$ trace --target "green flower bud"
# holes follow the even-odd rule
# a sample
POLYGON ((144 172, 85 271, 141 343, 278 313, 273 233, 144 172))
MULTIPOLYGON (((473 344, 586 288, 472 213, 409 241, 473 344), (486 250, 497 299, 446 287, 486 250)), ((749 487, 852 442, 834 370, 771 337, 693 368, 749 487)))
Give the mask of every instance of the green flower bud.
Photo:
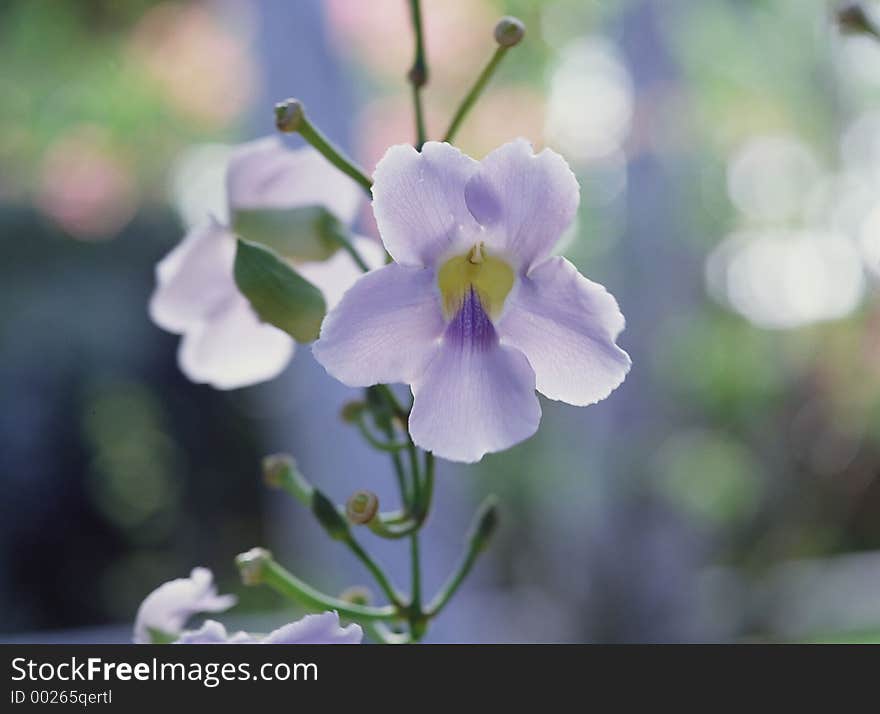
POLYGON ((346 506, 346 513, 350 522, 359 525, 367 524, 373 519, 378 510, 379 504, 378 497, 372 492, 365 490, 358 490, 348 500, 346 506))
POLYGON ((300 101, 292 98, 290 98, 275 105, 274 109, 277 129, 282 132, 287 133, 296 133, 302 126, 305 116, 304 107, 300 101))
POLYGON ((265 456, 262 461, 262 467, 264 482, 269 486, 273 488, 281 488, 285 480, 288 476, 290 472, 297 470, 296 464, 291 455, 280 453, 265 456))
POLYGON ((525 34, 525 26, 523 22, 517 18, 510 16, 505 16, 500 19, 496 25, 494 31, 494 37, 497 43, 502 47, 508 48, 519 44, 525 34))
POLYGON ((284 489, 290 493, 305 505, 310 507, 312 503, 313 487, 299 470, 293 457, 287 454, 273 454, 265 457, 262 462, 264 481, 269 487, 284 489))
POLYGON ((257 585, 262 583, 266 566, 273 560, 272 554, 265 548, 257 547, 238 555, 235 559, 236 566, 238 567, 243 583, 249 586, 257 585))
POLYGON ((315 488, 312 498, 312 512, 318 520, 330 537, 336 540, 344 540, 350 537, 350 532, 348 524, 336 508, 335 504, 320 491, 315 488))
POLYGON ((497 527, 499 517, 497 500, 493 495, 485 500, 474 518, 473 524, 473 528, 470 535, 470 541, 477 552, 481 552, 486 549, 497 527))
POLYGON ((367 405, 362 401, 356 400, 345 403, 339 415, 344 423, 355 423, 367 407, 367 405))

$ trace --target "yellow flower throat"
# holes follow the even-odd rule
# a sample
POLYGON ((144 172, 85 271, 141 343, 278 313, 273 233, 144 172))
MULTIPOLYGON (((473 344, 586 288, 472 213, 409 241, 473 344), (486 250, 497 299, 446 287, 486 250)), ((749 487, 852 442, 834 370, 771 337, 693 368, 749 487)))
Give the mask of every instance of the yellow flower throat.
POLYGON ((457 314, 470 290, 474 290, 480 301, 482 308, 491 319, 497 319, 501 314, 505 300, 513 286, 515 277, 512 268, 502 260, 487 254, 482 243, 478 243, 466 254, 453 257, 443 264, 438 273, 438 284, 442 297, 444 315, 449 321, 457 314))

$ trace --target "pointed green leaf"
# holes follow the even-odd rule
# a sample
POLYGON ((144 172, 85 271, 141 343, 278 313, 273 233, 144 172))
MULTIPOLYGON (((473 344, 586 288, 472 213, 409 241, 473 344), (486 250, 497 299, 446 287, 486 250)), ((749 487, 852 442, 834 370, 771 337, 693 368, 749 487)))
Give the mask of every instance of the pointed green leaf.
POLYGON ((268 248, 239 238, 237 245, 234 274, 239 290, 247 297, 260 319, 285 331, 299 342, 309 342, 317 338, 326 310, 326 303, 320 290, 302 277, 279 256, 268 248))
POLYGON ((233 217, 233 231, 246 240, 267 246, 285 258, 304 261, 322 261, 333 255, 341 245, 336 236, 345 236, 345 227, 327 210, 319 205, 285 209, 257 209, 235 210, 233 217))

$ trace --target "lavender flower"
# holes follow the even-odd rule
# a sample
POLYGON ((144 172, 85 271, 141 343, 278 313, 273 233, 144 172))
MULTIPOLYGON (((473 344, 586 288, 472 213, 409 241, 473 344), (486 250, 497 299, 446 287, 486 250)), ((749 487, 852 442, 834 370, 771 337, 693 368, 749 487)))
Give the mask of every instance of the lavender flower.
MULTIPOLYGON (((275 378, 287 366, 296 346, 289 336, 274 326, 261 322, 234 282, 235 235, 229 227, 212 218, 194 229, 156 266, 157 286, 148 308, 152 319, 159 326, 182 337, 178 354, 179 367, 190 380, 223 389, 240 387, 275 378)), ((243 144, 231 157, 225 177, 230 216, 237 209, 267 209, 323 206, 343 223, 351 223, 361 202, 359 188, 312 149, 289 150, 275 137, 243 144)), ((339 251, 326 261, 297 264, 297 271, 322 291, 329 306, 334 304, 361 272, 344 251, 339 251)), ((383 254, 376 241, 355 237, 354 243, 370 265, 381 265, 383 254)))
POLYGON ((232 595, 218 595, 211 571, 205 568, 194 568, 189 578, 181 578, 164 583, 145 598, 137 613, 133 641, 140 644, 161 641, 188 644, 357 644, 362 640, 362 629, 355 623, 342 628, 336 612, 308 615, 298 621, 287 624, 266 635, 254 635, 242 631, 229 634, 223 624, 213 620, 206 620, 198 630, 183 630, 187 620, 194 615, 203 612, 221 612, 233 606, 237 599, 232 595))
POLYGON ((578 183, 563 158, 549 149, 535 155, 527 141, 517 140, 504 145, 478 163, 446 143, 427 142, 420 153, 406 145, 391 147, 376 168, 373 187, 373 208, 385 248, 396 261, 361 277, 326 318, 313 353, 331 375, 352 387, 398 382, 410 383, 415 400, 408 426, 416 445, 452 461, 475 462, 488 452, 503 450, 536 433, 541 413, 535 389, 549 398, 584 407, 606 398, 624 379, 631 365, 628 355, 614 343, 625 322, 614 298, 600 285, 584 278, 568 260, 549 254, 575 215, 579 200, 578 183))
POLYGON ((208 612, 216 613, 227 610, 236 603, 236 597, 232 595, 218 595, 211 571, 201 566, 192 570, 189 578, 180 578, 164 583, 146 597, 139 608, 136 618, 133 639, 135 643, 149 643, 154 641, 154 634, 166 638, 174 638, 180 634, 188 619, 197 613, 208 612))
POLYGON ((337 612, 326 612, 318 614, 307 615, 298 621, 283 626, 265 635, 255 635, 241 631, 230 635, 221 623, 208 619, 199 630, 186 632, 177 640, 175 644, 360 644, 363 632, 358 624, 350 624, 345 627, 340 626, 337 612))

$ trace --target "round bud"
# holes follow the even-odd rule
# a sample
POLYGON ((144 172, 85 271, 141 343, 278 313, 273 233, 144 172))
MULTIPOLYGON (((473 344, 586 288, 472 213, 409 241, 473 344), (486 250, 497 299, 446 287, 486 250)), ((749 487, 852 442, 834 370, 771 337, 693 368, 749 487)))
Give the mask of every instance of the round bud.
POLYGON ((355 400, 346 403, 342 408, 340 415, 341 420, 346 423, 353 423, 358 420, 366 408, 366 404, 362 401, 355 400))
POLYGON ((523 38, 525 34, 525 26, 522 21, 517 18, 510 16, 505 16, 500 19, 496 25, 494 31, 494 37, 497 43, 502 47, 508 48, 517 45, 523 38))
POLYGON ((350 522, 359 525, 367 524, 372 520, 378 511, 379 503, 378 498, 374 493, 364 490, 358 490, 348 500, 346 506, 346 514, 350 522))
POLYGON ((275 105, 275 112, 276 126, 279 131, 286 133, 295 133, 301 128, 305 118, 304 107, 300 101, 292 98, 286 100, 275 105))
POLYGON ((272 556, 270 552, 264 548, 256 547, 244 553, 240 554, 235 558, 235 562, 239 570, 243 583, 248 586, 257 585, 262 582, 266 565, 272 561, 272 556))
POLYGON ((285 475, 296 471, 296 464, 293 458, 287 454, 272 454, 264 457, 262 461, 262 468, 265 483, 271 487, 276 488, 281 488, 285 475))
POLYGON ((371 595, 369 590, 363 586, 352 586, 343 591, 338 598, 345 602, 357 605, 365 606, 370 604, 371 600, 371 595))

